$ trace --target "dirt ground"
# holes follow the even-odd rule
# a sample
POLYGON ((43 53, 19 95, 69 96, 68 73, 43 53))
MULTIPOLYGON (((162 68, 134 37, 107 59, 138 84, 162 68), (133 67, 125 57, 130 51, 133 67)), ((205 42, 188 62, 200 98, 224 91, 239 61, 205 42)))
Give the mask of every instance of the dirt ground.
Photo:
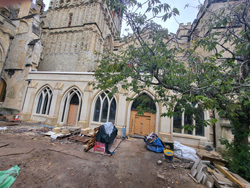
POLYGON ((19 175, 11 188, 66 188, 99 187, 103 188, 107 187, 111 188, 115 187, 117 188, 122 187, 131 188, 136 187, 151 188, 155 187, 178 188, 193 188, 204 187, 203 185, 197 184, 186 174, 191 170, 184 168, 184 164, 175 159, 175 170, 171 164, 166 162, 162 153, 160 154, 148 151, 142 139, 130 138, 121 142, 119 146, 115 151, 114 156, 103 155, 99 153, 84 152, 84 148, 81 143, 71 142, 66 138, 59 140, 54 140, 50 138, 42 135, 42 128, 38 126, 9 126, 7 130, 0 130, 0 170, 6 170, 16 165, 20 167, 19 175), (157 164, 158 159, 164 161, 162 165, 157 164))

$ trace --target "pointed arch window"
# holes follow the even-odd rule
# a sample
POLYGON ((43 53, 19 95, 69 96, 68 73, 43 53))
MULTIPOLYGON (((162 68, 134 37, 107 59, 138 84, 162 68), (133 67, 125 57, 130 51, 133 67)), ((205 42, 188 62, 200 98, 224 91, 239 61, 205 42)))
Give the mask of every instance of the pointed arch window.
POLYGON ((41 114, 48 115, 50 110, 50 107, 52 99, 53 96, 52 91, 47 85, 46 87, 42 89, 43 90, 39 93, 38 97, 38 101, 36 110, 36 114, 41 114))
POLYGON ((95 103, 94 112, 93 121, 98 122, 114 122, 115 120, 116 113, 116 109, 117 107, 115 98, 112 94, 112 96, 109 96, 109 91, 106 91, 100 94, 99 95, 95 103))
POLYGON ((195 105, 197 109, 197 113, 194 116, 187 112, 182 112, 182 111, 179 105, 177 104, 174 111, 175 115, 173 117, 173 132, 176 133, 187 134, 197 136, 204 136, 205 134, 204 125, 203 127, 202 121, 206 120, 205 119, 204 116, 204 112, 200 105, 196 104, 195 105), (195 128, 193 130, 187 129, 189 130, 184 130, 183 127, 185 125, 190 125, 191 127, 193 124, 195 128))

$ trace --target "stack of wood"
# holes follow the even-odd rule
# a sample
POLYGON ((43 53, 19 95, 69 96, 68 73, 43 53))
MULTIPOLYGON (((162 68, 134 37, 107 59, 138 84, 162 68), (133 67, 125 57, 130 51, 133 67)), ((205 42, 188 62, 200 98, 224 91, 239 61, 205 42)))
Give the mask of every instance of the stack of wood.
POLYGON ((74 142, 76 141, 81 142, 84 144, 86 144, 91 138, 92 137, 84 136, 72 135, 74 136, 70 136, 68 139, 71 141, 75 141, 74 142))
POLYGON ((194 164, 189 175, 195 182, 204 184, 208 187, 211 188, 215 187, 220 188, 231 188, 235 187, 246 188, 250 188, 250 183, 245 180, 238 175, 231 172, 225 167, 222 166, 222 164, 218 164, 218 162, 213 162, 212 164, 210 163, 212 162, 199 159, 194 164))
POLYGON ((96 139, 96 136, 101 126, 94 128, 94 132, 91 136, 91 139, 88 141, 87 146, 84 150, 85 152, 89 151, 92 147, 94 147, 96 139))

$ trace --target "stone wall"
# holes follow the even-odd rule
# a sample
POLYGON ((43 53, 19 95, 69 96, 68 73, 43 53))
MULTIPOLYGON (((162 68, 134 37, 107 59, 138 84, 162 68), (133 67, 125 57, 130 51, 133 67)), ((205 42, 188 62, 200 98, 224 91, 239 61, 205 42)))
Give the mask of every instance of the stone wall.
POLYGON ((97 66, 95 62, 97 57, 94 52, 102 52, 104 48, 112 51, 113 47, 113 43, 115 36, 118 31, 115 21, 107 7, 102 1, 57 1, 55 0, 51 2, 44 24, 42 38, 42 42, 44 49, 41 62, 39 66, 39 71, 50 71, 87 72, 94 71, 97 66))

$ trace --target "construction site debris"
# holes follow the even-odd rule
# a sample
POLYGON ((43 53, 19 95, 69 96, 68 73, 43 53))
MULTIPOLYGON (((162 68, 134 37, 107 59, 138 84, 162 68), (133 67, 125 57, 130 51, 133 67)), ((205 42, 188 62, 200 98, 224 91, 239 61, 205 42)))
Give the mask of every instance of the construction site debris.
POLYGON ((92 147, 94 147, 96 139, 96 136, 101 126, 94 128, 94 132, 91 136, 91 138, 88 142, 86 148, 84 150, 85 152, 89 151, 92 147))
POLYGON ((174 143, 174 147, 175 153, 174 151, 174 156, 178 158, 187 160, 192 161, 197 161, 198 157, 196 154, 196 150, 193 148, 183 145, 176 141, 174 143))
POLYGON ((86 129, 81 129, 81 134, 85 134, 84 135, 88 134, 93 130, 90 128, 84 128, 86 129))
POLYGON ((215 164, 215 167, 226 177, 236 186, 243 188, 246 188, 246 186, 244 185, 233 176, 224 168, 221 166, 217 164, 215 164))
POLYGON ((0 126, 12 126, 19 125, 19 123, 17 122, 4 121, 0 121, 0 126))
POLYGON ((153 131, 151 134, 144 138, 144 141, 146 144, 147 149, 154 152, 161 153, 163 152, 164 148, 164 146, 162 142, 158 136, 153 131))
POLYGON ((57 128, 53 128, 52 131, 50 131, 46 133, 44 133, 45 136, 49 136, 54 139, 67 137, 68 136, 72 135, 79 134, 81 130, 79 127, 55 127, 57 128))
POLYGON ((164 161, 158 160, 157 163, 159 165, 161 165, 163 162, 164 161))
POLYGON ((84 144, 88 142, 91 138, 92 137, 84 136, 72 135, 74 136, 71 136, 67 139, 71 141, 76 141, 84 143, 84 144))
POLYGON ((211 162, 209 161, 201 160, 200 158, 196 160, 191 169, 189 176, 198 183, 201 183, 205 185, 210 188, 214 187, 214 184, 217 188, 232 187, 239 187, 243 188, 250 187, 248 182, 239 176, 237 174, 236 176, 231 173, 228 169, 216 163, 211 164, 211 162))
POLYGON ((99 143, 104 143, 105 145, 105 152, 108 154, 112 154, 110 155, 114 154, 114 152, 110 152, 109 149, 110 145, 111 146, 115 139, 116 139, 118 130, 117 129, 112 122, 107 122, 103 124, 100 128, 96 136, 96 141, 101 142, 99 143))

